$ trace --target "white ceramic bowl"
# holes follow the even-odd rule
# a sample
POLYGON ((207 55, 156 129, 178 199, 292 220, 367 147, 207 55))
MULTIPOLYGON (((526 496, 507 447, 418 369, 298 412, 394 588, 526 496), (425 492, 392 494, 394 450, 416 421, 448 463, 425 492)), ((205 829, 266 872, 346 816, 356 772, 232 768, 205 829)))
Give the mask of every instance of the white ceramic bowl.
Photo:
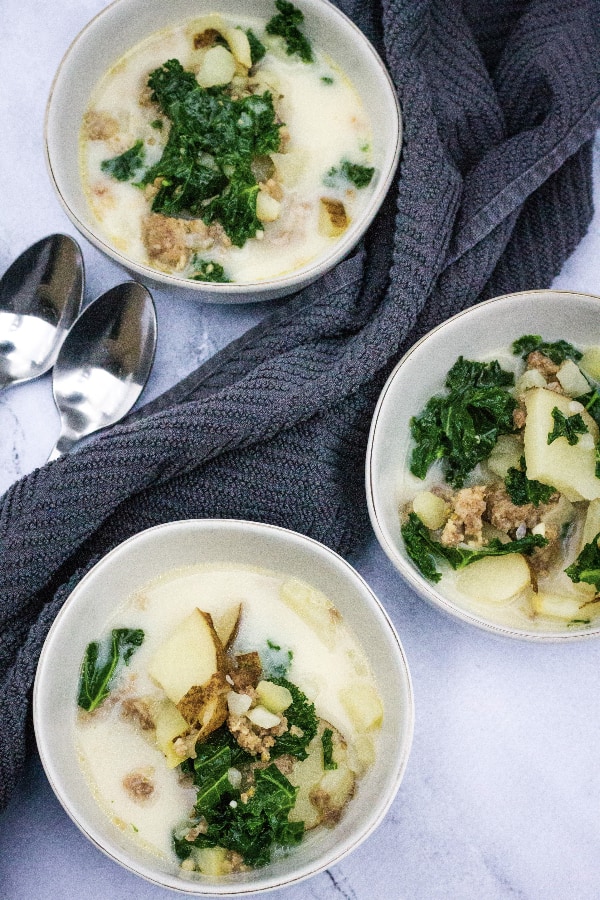
POLYGON ((444 592, 444 578, 435 585, 425 579, 408 557, 400 531, 399 505, 402 497, 402 473, 407 471, 412 446, 410 418, 420 413, 429 398, 442 390, 447 373, 459 356, 475 359, 509 349, 512 342, 524 334, 539 334, 549 341, 564 339, 582 348, 600 341, 600 298, 563 291, 539 290, 506 295, 479 304, 451 318, 427 334, 410 349, 393 370, 380 396, 372 421, 366 461, 366 488, 369 513, 375 533, 384 551, 402 575, 421 596, 464 622, 510 637, 549 641, 566 641, 595 637, 600 634, 600 624, 581 631, 558 623, 527 621, 516 624, 506 624, 502 608, 480 602, 476 611, 444 592))
POLYGON ((388 617, 366 583, 341 557, 314 540, 278 527, 234 520, 188 520, 158 526, 137 534, 110 552, 90 571, 70 595, 51 628, 41 654, 34 689, 34 722, 39 751, 48 778, 63 807, 83 833, 111 858, 154 883, 194 895, 237 895, 272 889, 303 879, 333 864, 359 845, 379 824, 393 800, 404 773, 412 739, 414 710, 411 681, 402 646, 388 617), (94 799, 78 762, 74 742, 75 705, 81 660, 87 643, 98 638, 112 610, 148 581, 173 568, 218 561, 259 567, 290 574, 311 583, 330 598, 367 654, 384 707, 384 717, 376 760, 362 779, 340 822, 333 828, 308 832, 302 843, 286 857, 254 871, 217 879, 185 880, 176 865, 147 852, 111 823, 94 799))
MULTIPOLYGON (((303 0, 299 4, 305 16, 303 28, 308 37, 350 76, 372 120, 374 180, 369 199, 364 209, 343 235, 325 254, 290 274, 264 281, 240 284, 207 284, 164 273, 132 261, 107 242, 89 208, 81 182, 79 164, 79 136, 82 119, 92 90, 102 75, 134 45, 157 30, 180 23, 204 13, 220 12, 233 18, 240 15, 240 4, 233 0, 117 0, 95 17, 74 40, 62 61, 54 81, 47 107, 45 131, 46 155, 51 178, 64 209, 80 232, 100 249, 130 270, 151 279, 197 292, 202 300, 217 302, 244 302, 270 299, 294 292, 314 281, 347 255, 369 226, 384 199, 398 163, 401 144, 401 119, 397 97, 390 78, 379 56, 363 34, 342 12, 326 0, 303 0)), ((244 16, 268 21, 275 11, 273 0, 247 0, 243 9, 244 16)))

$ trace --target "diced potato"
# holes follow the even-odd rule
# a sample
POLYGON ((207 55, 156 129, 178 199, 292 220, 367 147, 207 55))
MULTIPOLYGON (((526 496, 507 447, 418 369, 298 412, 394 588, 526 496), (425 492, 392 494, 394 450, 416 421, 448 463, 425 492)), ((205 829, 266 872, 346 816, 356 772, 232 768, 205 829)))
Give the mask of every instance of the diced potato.
POLYGON ((215 45, 207 50, 203 57, 201 65, 196 77, 198 84, 202 87, 207 88, 227 84, 231 82, 236 70, 236 65, 234 57, 228 49, 221 45, 215 45))
POLYGON ((227 28, 224 35, 227 42, 236 61, 240 63, 248 70, 252 65, 251 52, 249 41, 247 35, 241 28, 235 27, 231 28, 227 28))
POLYGON ((289 815, 290 821, 303 821, 307 831, 320 824, 333 825, 338 821, 346 805, 353 795, 355 783, 355 775, 348 765, 348 751, 346 743, 339 731, 322 719, 317 734, 308 746, 308 755, 305 760, 296 762, 292 771, 288 777, 293 785, 299 788, 294 806, 289 815), (332 757, 337 766, 336 769, 324 770, 322 736, 326 727, 332 730, 332 757))
POLYGON ((591 347, 584 351, 583 355, 579 362, 580 368, 595 381, 600 382, 600 347, 596 346, 597 347, 591 347))
POLYGON ((228 873, 230 869, 227 858, 227 849, 218 846, 216 847, 192 848, 192 854, 198 871, 205 875, 214 876, 221 876, 228 873))
POLYGON ((223 671, 213 673, 205 684, 192 686, 180 700, 177 704, 178 709, 190 727, 198 731, 197 740, 205 740, 211 732, 218 728, 225 722, 228 712, 227 695, 231 691, 223 671))
POLYGON ((586 544, 590 543, 600 532, 600 499, 596 499, 589 503, 582 531, 579 549, 579 553, 586 544))
POLYGON ((371 735, 367 734, 363 734, 357 736, 348 749, 348 764, 352 770, 357 776, 361 776, 375 761, 375 744, 371 735))
POLYGON ((449 511, 449 507, 443 499, 430 491, 422 491, 417 494, 413 500, 413 510, 427 528, 434 530, 441 528, 445 523, 448 517, 449 511))
POLYGON ((326 646, 332 648, 336 640, 341 617, 338 611, 323 593, 294 578, 290 578, 282 583, 280 590, 280 599, 300 616, 326 646))
POLYGON ((493 473, 504 479, 505 478, 509 468, 518 468, 520 464, 520 460, 523 455, 523 444, 517 435, 500 435, 487 460, 487 465, 493 473))
MULTIPOLYGON (((533 389, 525 394, 527 413, 524 437, 525 457, 528 477, 554 486, 571 501, 590 500, 600 498, 600 481, 595 474, 595 447, 580 442, 571 446, 563 436, 548 444, 546 439, 554 426, 552 411, 555 407, 567 417, 573 415, 570 405, 573 401, 569 398, 544 389, 533 389)), ((594 441, 598 441, 598 426, 584 409, 581 415, 594 441)))
POLYGON ((212 13, 193 20, 186 25, 186 32, 189 38, 196 45, 202 45, 202 35, 207 32, 217 32, 223 35, 227 27, 222 17, 217 13, 212 13))
POLYGON ((524 393, 525 391, 535 387, 547 387, 547 381, 543 375, 538 369, 533 368, 527 370, 517 379, 515 387, 517 395, 524 393))
POLYGON ((183 698, 192 687, 205 684, 215 672, 224 670, 225 656, 222 644, 214 628, 210 615, 196 609, 179 624, 163 644, 158 648, 150 662, 148 669, 150 677, 160 685, 169 699, 176 704, 183 698))
POLYGON ((537 614, 567 620, 591 618, 599 609, 598 605, 583 601, 576 597, 563 594, 556 594, 540 590, 533 594, 532 601, 533 610, 537 614))
POLYGON ((337 199, 329 198, 320 198, 318 230, 322 234, 329 237, 339 237, 347 228, 349 224, 349 220, 343 203, 337 199))
POLYGON ((573 398, 580 396, 589 392, 590 386, 588 382, 575 362, 569 359, 564 361, 556 375, 558 381, 567 395, 573 398))
POLYGON ((271 712, 277 715, 281 714, 292 704, 293 700, 291 692, 285 686, 276 684, 272 682, 263 680, 259 682, 256 688, 256 693, 258 702, 271 712))
POLYGON ((164 700, 158 708, 155 719, 156 735, 156 744, 165 756, 169 768, 174 768, 182 762, 182 757, 174 752, 173 745, 174 740, 187 732, 189 727, 187 722, 173 703, 169 700, 164 700))
POLYGON ((383 720, 383 708, 381 700, 373 685, 367 682, 355 682, 340 690, 339 695, 341 701, 356 729, 360 733, 374 730, 380 727, 383 720))
POLYGON ((298 181, 306 170, 309 160, 308 155, 306 150, 299 148, 286 153, 274 153, 270 155, 274 163, 278 180, 289 187, 293 187, 298 181))
POLYGON ((508 601, 524 589, 530 584, 530 571, 524 557, 520 554, 508 554, 504 556, 482 558, 460 571, 456 583, 459 591, 472 599, 484 602, 499 603, 508 601))
POLYGON ((271 222, 276 220, 280 216, 281 203, 264 191, 260 190, 257 195, 256 204, 256 214, 258 219, 262 222, 271 222))

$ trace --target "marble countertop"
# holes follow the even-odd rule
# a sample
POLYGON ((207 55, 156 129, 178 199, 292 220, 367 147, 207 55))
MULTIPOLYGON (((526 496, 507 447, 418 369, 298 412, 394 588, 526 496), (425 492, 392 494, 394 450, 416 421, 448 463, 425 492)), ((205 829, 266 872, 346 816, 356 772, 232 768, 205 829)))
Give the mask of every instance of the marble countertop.
MULTIPOLYGON (((600 823, 600 714, 596 681, 600 665, 600 641, 539 645, 501 639, 458 623, 422 601, 402 581, 372 538, 352 561, 377 594, 393 620, 406 651, 414 683, 416 714, 414 744, 403 784, 383 824, 360 848, 332 869, 296 886, 271 893, 282 900, 405 900, 459 899, 464 900, 550 900, 598 898, 600 823)), ((0 120, 2 124, 2 203, 0 207, 0 273, 30 244, 53 231, 77 235, 56 199, 46 173, 43 149, 44 107, 55 69, 73 37, 104 4, 103 0, 4 1, 0 53, 0 120)), ((121 900, 124 896, 147 900, 167 899, 172 893, 142 881, 102 855, 73 825, 53 795, 33 747, 25 776, 12 805, 0 817, 0 896, 5 900, 121 900)), ((159 317, 159 339, 155 365, 143 399, 151 399, 256 322, 273 307, 203 305, 182 291, 152 287, 159 317)), ((0 491, 45 461, 58 433, 58 416, 53 406, 50 377, 45 377, 0 393, 0 491)), ((555 280, 554 287, 591 293, 600 292, 600 212, 588 233, 555 280)), ((80 238, 86 266, 86 303, 125 277, 122 269, 80 238)), ((595 157, 596 206, 600 209, 600 142, 595 157)))

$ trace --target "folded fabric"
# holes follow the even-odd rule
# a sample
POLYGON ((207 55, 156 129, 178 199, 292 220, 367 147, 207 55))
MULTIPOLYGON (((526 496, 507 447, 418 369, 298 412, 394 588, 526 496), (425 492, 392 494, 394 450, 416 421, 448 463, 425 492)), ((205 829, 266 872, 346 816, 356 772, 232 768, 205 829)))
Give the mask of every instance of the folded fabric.
POLYGON ((365 534, 364 455, 371 413, 387 372, 408 345, 439 321, 484 298, 511 291, 547 286, 583 235, 591 217, 591 140, 600 121, 600 14, 595 0, 391 0, 360 2, 339 3, 375 43, 390 69, 403 110, 404 144, 398 176, 379 215, 359 249, 332 272, 281 307, 277 313, 224 350, 166 394, 82 449, 38 470, 14 485, 0 503, 0 807, 7 803, 25 759, 30 690, 40 649, 50 624, 75 582, 102 554, 133 533, 158 523, 188 517, 235 517, 270 522, 301 531, 348 555, 365 534))

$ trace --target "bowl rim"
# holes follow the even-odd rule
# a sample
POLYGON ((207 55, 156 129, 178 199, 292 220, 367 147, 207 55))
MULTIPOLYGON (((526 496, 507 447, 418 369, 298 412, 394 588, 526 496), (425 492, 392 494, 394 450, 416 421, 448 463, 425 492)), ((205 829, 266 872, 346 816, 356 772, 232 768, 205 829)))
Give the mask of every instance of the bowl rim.
POLYGON ((594 628, 583 632, 547 632, 530 629, 520 629, 494 622, 462 608, 444 595, 418 572, 411 562, 402 555, 394 542, 388 537, 384 518, 377 504, 373 464, 378 428, 386 398, 404 364, 433 336, 450 324, 499 302, 510 304, 518 302, 525 297, 536 303, 546 303, 550 294, 554 300, 562 296, 600 303, 600 296, 571 290, 549 288, 526 290, 500 295, 475 304, 461 311, 437 325, 416 341, 403 355, 391 371, 378 398, 373 415, 368 438, 365 467, 365 484, 369 517, 378 542, 388 558, 402 577, 422 598, 464 624, 473 625, 480 629, 498 636, 539 643, 558 643, 588 640, 600 637, 600 623, 594 628))
POLYGON ((415 703, 412 679, 405 652, 399 636, 385 608, 363 577, 340 554, 313 538, 280 526, 240 519, 182 519, 155 525, 134 534, 110 550, 86 573, 69 594, 56 616, 44 641, 36 669, 32 703, 34 732, 39 755, 46 777, 61 806, 78 829, 106 856, 129 871, 156 885, 190 896, 239 896, 270 891, 300 882, 338 863, 368 838, 381 823, 395 799, 406 770, 414 736, 415 703), (185 882, 178 883, 168 874, 161 880, 146 863, 133 863, 126 853, 116 846, 106 846, 91 832, 77 814, 76 807, 59 786, 60 779, 46 743, 42 702, 40 698, 45 669, 51 664, 54 640, 61 630, 63 621, 85 584, 97 576, 98 572, 112 563, 114 557, 126 552, 128 546, 153 532, 190 527, 208 530, 214 528, 250 529, 262 533, 265 538, 275 532, 283 538, 297 542, 310 552, 322 553, 330 563, 343 569, 346 575, 355 581, 368 602, 370 610, 380 621, 381 628, 387 631, 392 639, 398 655, 398 667, 402 674, 406 695, 395 764, 395 775, 388 794, 368 817, 367 825, 349 838, 339 849, 333 848, 327 857, 317 863, 305 863, 298 873, 283 877, 264 877, 262 881, 246 885, 190 882, 187 888, 185 882))
POLYGON ((97 248, 128 270, 158 283, 191 290, 206 302, 258 302, 290 294, 306 286, 334 267, 348 255, 364 235, 379 211, 390 188, 399 164, 403 138, 403 122, 400 102, 391 76, 379 53, 364 33, 342 10, 329 0, 319 0, 318 5, 329 9, 329 14, 339 17, 353 32, 364 53, 370 57, 393 101, 392 106, 395 112, 393 124, 394 146, 391 161, 361 215, 331 248, 332 252, 321 256, 289 274, 258 281, 223 283, 199 282, 176 275, 165 273, 131 259, 114 247, 79 218, 63 194, 53 164, 49 128, 56 88, 65 67, 83 37, 94 28, 98 20, 112 13, 114 8, 132 0, 112 0, 109 4, 94 15, 73 38, 64 53, 53 77, 45 108, 43 130, 44 156, 51 183, 64 211, 80 233, 97 248))

